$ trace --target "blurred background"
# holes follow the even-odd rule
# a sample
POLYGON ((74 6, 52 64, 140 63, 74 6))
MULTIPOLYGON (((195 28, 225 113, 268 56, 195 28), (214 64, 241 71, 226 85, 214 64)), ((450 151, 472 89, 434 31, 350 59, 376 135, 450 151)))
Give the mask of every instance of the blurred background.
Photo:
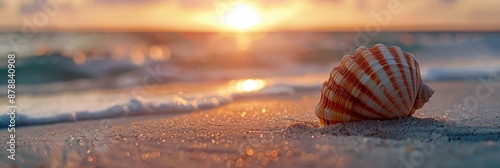
MULTIPOLYGON (((131 88, 137 86, 189 82, 198 86, 207 81, 228 81, 234 79, 296 76, 319 73, 325 78, 330 69, 337 64, 345 54, 352 54, 355 48, 363 45, 371 46, 377 43, 400 46, 403 50, 414 54, 419 62, 426 81, 459 80, 475 80, 479 76, 487 76, 500 70, 500 2, 493 0, 474 1, 470 0, 389 0, 385 1, 343 0, 255 0, 251 1, 235 0, 19 0, 15 1, 0 1, 0 54, 17 53, 16 80, 20 93, 49 93, 72 90, 131 88)), ((1 57, 0 68, 6 71, 6 57, 1 57)), ((0 84, 5 87, 8 81, 2 80, 0 84)))

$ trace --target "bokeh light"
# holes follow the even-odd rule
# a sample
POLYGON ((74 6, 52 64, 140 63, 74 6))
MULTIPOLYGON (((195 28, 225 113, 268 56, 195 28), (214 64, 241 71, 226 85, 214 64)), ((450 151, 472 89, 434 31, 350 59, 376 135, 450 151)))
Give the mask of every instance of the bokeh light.
POLYGON ((149 50, 149 54, 151 58, 155 60, 159 60, 162 59, 163 55, 163 49, 161 47, 154 45, 150 47, 149 50))
POLYGON ((73 61, 77 64, 84 64, 86 61, 86 57, 85 53, 79 50, 78 50, 74 53, 73 57, 73 61))
POLYGON ((133 63, 137 65, 141 65, 145 62, 144 53, 140 47, 136 47, 132 50, 131 55, 131 59, 133 63))

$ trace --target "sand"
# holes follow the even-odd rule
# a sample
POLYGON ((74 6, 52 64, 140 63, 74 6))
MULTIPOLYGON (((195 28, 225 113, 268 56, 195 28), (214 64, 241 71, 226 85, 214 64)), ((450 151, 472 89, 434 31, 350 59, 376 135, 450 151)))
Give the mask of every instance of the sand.
MULTIPOLYGON (((16 161, 9 160, 5 149, 0 152, 0 167, 395 167, 498 167, 500 163, 500 87, 496 87, 488 98, 481 98, 477 109, 463 108, 464 99, 476 96, 475 90, 479 84, 474 82, 464 83, 429 83, 437 91, 429 102, 411 118, 404 118, 382 121, 368 121, 339 124, 319 128, 314 112, 314 107, 318 101, 319 92, 298 93, 292 96, 276 96, 263 99, 244 99, 213 109, 186 114, 170 115, 157 115, 76 122, 17 128, 17 135, 16 161)), ((1 130, 2 139, 7 139, 8 134, 6 130, 1 130)), ((7 148, 6 143, 1 143, 2 147, 7 148)))

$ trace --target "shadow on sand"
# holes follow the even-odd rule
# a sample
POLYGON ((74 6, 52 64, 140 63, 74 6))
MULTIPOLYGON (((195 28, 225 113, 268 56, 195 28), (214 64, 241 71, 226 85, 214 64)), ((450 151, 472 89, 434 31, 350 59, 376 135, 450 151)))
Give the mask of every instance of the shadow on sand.
POLYGON ((330 135, 345 136, 355 136, 376 137, 386 139, 402 140, 407 139, 412 139, 424 141, 432 141, 439 140, 452 141, 469 142, 492 141, 500 141, 500 126, 470 126, 460 123, 446 122, 442 122, 432 118, 420 118, 410 117, 408 118, 402 118, 398 119, 381 121, 377 120, 363 121, 359 122, 341 123, 322 127, 321 128, 317 122, 307 121, 296 122, 288 126, 286 130, 291 133, 302 133, 306 132, 313 133, 318 133, 330 135))

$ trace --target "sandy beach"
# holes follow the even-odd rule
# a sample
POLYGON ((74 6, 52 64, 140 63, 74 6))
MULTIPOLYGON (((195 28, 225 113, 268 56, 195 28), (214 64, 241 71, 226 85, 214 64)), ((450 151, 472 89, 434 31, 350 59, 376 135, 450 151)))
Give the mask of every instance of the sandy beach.
MULTIPOLYGON (((412 117, 382 121, 368 121, 340 124, 320 128, 313 111, 319 97, 319 92, 310 92, 298 93, 292 96, 276 96, 258 100, 252 99, 241 100, 213 109, 186 114, 170 115, 156 115, 75 122, 17 128, 16 161, 7 160, 6 143, 1 143, 5 151, 0 153, 0 167, 198 167, 202 166, 207 167, 493 167, 500 164, 500 125, 499 104, 500 94, 494 93, 487 99, 480 102, 479 109, 472 111, 454 106, 464 102, 464 98, 473 94, 478 83, 456 83, 451 88, 449 83, 429 83, 437 91, 429 102, 412 117)), ((2 138, 7 139, 7 130, 1 130, 2 138)))

